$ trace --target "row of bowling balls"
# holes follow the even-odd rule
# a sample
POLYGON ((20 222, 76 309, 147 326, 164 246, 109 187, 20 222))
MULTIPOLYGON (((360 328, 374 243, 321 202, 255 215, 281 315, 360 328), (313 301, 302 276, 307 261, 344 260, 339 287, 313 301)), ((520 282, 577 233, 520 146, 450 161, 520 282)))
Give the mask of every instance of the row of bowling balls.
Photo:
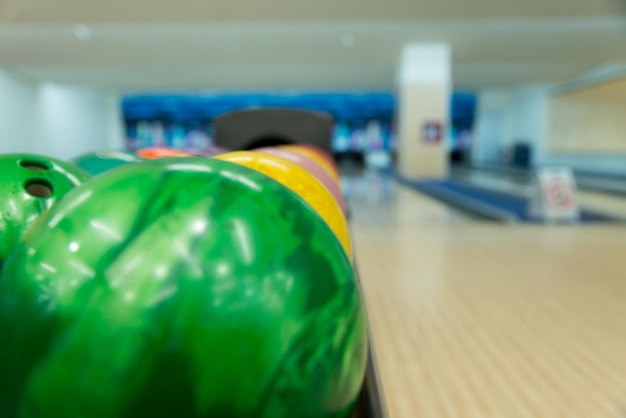
MULTIPOLYGON (((72 163, 31 155, 0 155, 0 349, 0 416, 5 418, 264 417, 351 417, 364 376, 367 352, 367 336, 364 309, 351 259, 352 251, 341 194, 335 195, 325 183, 329 177, 339 191, 338 175, 330 157, 315 149, 279 147, 261 151, 216 153, 209 157, 167 155, 176 151, 165 149, 140 150, 137 154, 119 153, 119 167, 98 169, 86 163, 86 155, 72 163), (313 170, 302 161, 317 161, 313 170)), ((112 161, 114 153, 98 153, 91 158, 112 161)))

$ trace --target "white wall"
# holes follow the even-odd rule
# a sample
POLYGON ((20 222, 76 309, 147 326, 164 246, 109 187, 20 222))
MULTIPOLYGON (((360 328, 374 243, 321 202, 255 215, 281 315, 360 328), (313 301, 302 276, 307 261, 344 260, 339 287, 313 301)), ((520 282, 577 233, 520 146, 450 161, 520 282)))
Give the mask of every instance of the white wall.
POLYGON ((472 160, 476 163, 496 163, 500 162, 502 149, 510 144, 511 138, 512 123, 510 110, 513 99, 513 92, 508 89, 484 89, 478 93, 476 120, 476 131, 473 137, 472 148, 472 160))
POLYGON ((523 141, 533 145, 534 161, 540 161, 543 157, 547 123, 547 98, 550 90, 545 86, 534 85, 515 88, 500 88, 484 89, 478 92, 478 102, 476 128, 476 133, 473 138, 472 155, 474 163, 502 163, 503 152, 511 147, 514 143, 523 141))
POLYGON ((17 152, 26 152, 42 154, 62 159, 70 159, 83 153, 100 149, 120 148, 122 144, 122 123, 117 92, 108 91, 38 82, 24 78, 15 73, 0 69, 0 153, 17 152))
POLYGON ((514 97, 514 103, 511 112, 513 142, 522 141, 529 143, 533 149, 533 161, 537 163, 541 162, 544 158, 548 116, 548 101, 549 91, 547 87, 541 86, 526 86, 515 90, 514 97))
POLYGON ((9 71, 0 70, 0 153, 23 152, 30 150, 35 146, 37 134, 38 86, 36 82, 9 71))
POLYGON ((619 153, 580 152, 572 153, 549 151, 547 144, 549 134, 551 86, 534 85, 507 89, 485 89, 478 92, 478 102, 476 128, 472 148, 472 160, 476 163, 502 163, 500 152, 519 140, 526 140, 533 145, 533 161, 536 166, 557 165, 568 166, 577 169, 626 175, 626 155, 619 153))
POLYGON ((114 98, 114 93, 82 88, 62 86, 46 83, 41 86, 39 92, 39 134, 41 150, 44 154, 59 158, 68 159, 84 153, 100 149, 114 148, 116 137, 122 131, 116 127, 121 126, 121 120, 114 120, 119 114, 114 98))

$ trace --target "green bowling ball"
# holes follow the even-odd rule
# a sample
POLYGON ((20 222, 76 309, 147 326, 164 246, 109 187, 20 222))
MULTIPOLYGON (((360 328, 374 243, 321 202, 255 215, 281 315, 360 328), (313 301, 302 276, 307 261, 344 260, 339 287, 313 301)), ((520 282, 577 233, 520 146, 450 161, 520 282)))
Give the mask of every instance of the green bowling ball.
POLYGON ((93 176, 106 172, 110 170, 127 164, 141 161, 142 159, 131 153, 120 151, 111 150, 107 151, 99 151, 82 155, 72 160, 73 163, 88 173, 93 176))
POLYGON ((23 154, 6 154, 0 156, 0 267, 5 260, 14 246, 41 215, 47 211, 53 204, 70 190, 88 179, 88 175, 73 165, 62 161, 37 155, 23 154))
POLYGON ((322 219, 301 198, 271 178, 243 166, 218 160, 169 158, 129 165, 94 179, 71 192, 42 219, 40 227, 18 245, 0 277, 0 416, 6 418, 236 418, 306 418, 351 417, 364 375, 367 351, 366 323, 358 285, 351 264, 337 239, 322 219))

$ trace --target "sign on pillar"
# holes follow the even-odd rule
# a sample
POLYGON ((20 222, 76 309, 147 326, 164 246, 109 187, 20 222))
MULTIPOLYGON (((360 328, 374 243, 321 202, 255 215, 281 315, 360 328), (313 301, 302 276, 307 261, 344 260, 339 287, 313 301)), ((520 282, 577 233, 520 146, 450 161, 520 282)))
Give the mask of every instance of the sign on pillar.
POLYGON ((423 123, 422 132, 422 142, 425 144, 440 144, 443 138, 444 132, 443 124, 441 122, 430 121, 423 123))
POLYGON ((580 219, 580 210, 577 197, 577 189, 573 173, 569 168, 560 167, 556 168, 544 168, 537 170, 536 175, 535 188, 529 209, 531 217, 537 218, 546 222, 574 222, 580 219))

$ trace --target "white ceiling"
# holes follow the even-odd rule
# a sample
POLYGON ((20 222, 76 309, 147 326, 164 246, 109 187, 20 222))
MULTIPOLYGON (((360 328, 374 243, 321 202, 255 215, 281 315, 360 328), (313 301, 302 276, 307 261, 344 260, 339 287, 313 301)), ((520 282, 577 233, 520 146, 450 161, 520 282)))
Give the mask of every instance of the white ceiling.
POLYGON ((302 0, 232 0, 224 3, 190 0, 175 2, 161 0, 109 1, 63 0, 4 0, 0 5, 0 64, 37 78, 61 83, 84 84, 129 90, 166 89, 369 88, 392 88, 401 47, 408 42, 449 42, 453 49, 453 77, 457 87, 469 87, 561 82, 602 65, 626 62, 626 20, 618 7, 623 0, 572 1, 568 0, 392 0, 385 1, 329 0, 306 1, 302 0))
POLYGON ((404 19, 470 19, 519 18, 608 17, 624 12, 624 0, 398 0, 175 0, 3 0, 0 4, 0 22, 28 24, 71 23, 164 23, 265 22, 346 21, 404 19))

